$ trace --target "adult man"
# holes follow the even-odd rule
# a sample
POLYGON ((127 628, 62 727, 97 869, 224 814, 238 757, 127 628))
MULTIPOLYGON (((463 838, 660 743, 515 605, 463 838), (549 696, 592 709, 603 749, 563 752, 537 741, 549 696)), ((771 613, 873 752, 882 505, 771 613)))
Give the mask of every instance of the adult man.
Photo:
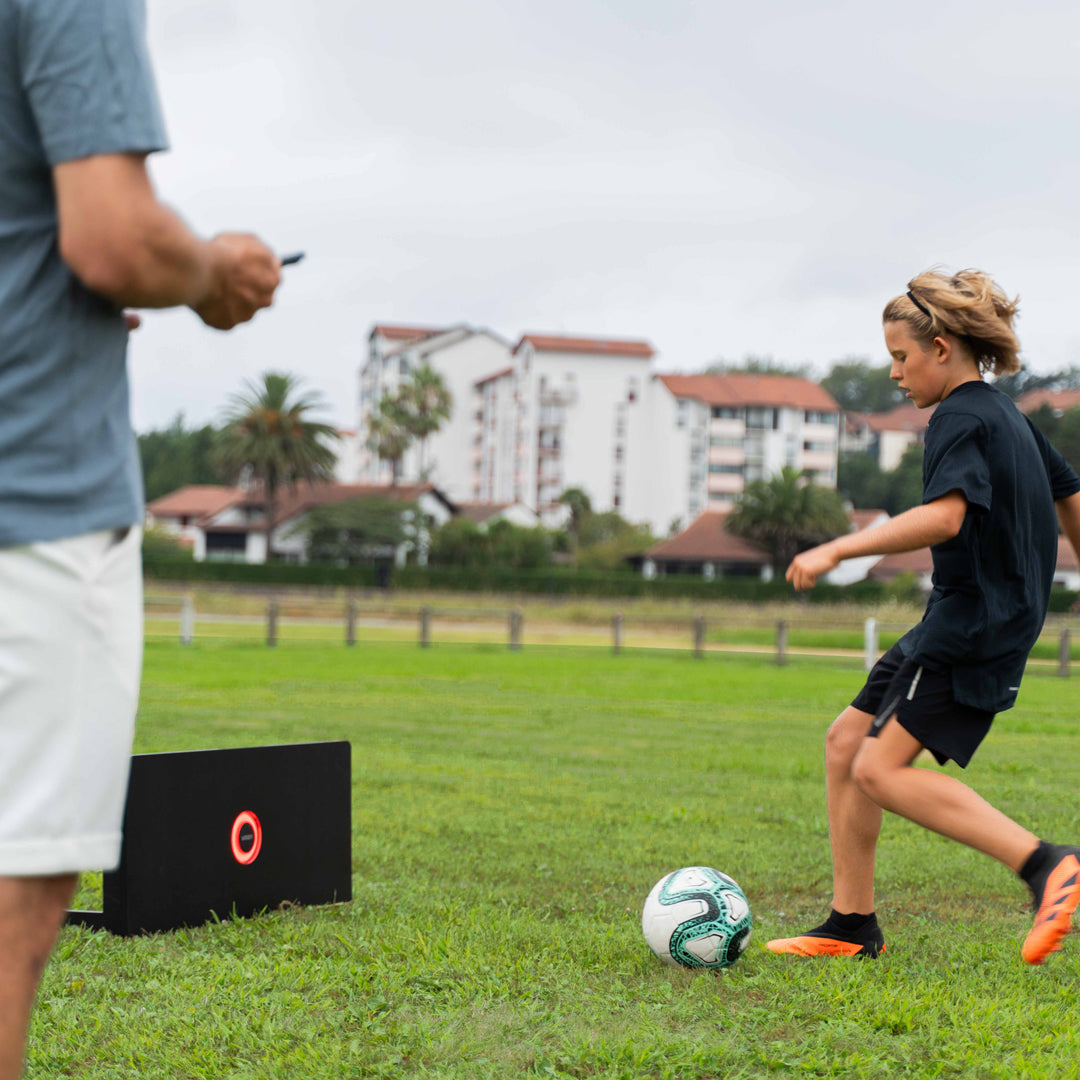
POLYGON ((129 417, 125 351, 129 325, 122 308, 188 305, 211 327, 228 330, 271 304, 279 279, 279 259, 254 236, 228 233, 203 242, 158 201, 146 172, 145 157, 166 144, 145 41, 143 0, 0 0, 0 1080, 19 1076, 33 997, 81 870, 116 866, 142 652, 140 551, 141 481, 129 417))

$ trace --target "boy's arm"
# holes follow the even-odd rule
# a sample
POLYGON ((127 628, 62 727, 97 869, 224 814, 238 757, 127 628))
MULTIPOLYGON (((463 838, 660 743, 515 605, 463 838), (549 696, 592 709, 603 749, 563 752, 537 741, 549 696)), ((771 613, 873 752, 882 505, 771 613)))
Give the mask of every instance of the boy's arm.
POLYGON ((1080 491, 1069 496, 1058 500, 1055 504, 1059 520, 1063 529, 1080 562, 1080 491))
POLYGON ((956 536, 960 531, 967 509, 967 500, 960 491, 954 490, 939 498, 904 512, 877 527, 845 535, 802 553, 793 560, 785 577, 799 591, 811 588, 819 576, 833 569, 843 560, 868 555, 904 552, 934 545, 956 536))

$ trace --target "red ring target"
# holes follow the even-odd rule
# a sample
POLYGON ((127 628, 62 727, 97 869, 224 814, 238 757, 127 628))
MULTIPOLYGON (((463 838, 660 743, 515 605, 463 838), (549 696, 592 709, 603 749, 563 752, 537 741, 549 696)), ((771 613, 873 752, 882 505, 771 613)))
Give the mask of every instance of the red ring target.
POLYGON ((231 830, 231 845, 232 853, 237 862, 243 865, 248 865, 254 862, 260 853, 262 842, 262 828, 257 816, 252 811, 243 811, 236 817, 231 830), (241 834, 245 826, 249 827, 252 833, 250 847, 245 848, 241 844, 241 834))

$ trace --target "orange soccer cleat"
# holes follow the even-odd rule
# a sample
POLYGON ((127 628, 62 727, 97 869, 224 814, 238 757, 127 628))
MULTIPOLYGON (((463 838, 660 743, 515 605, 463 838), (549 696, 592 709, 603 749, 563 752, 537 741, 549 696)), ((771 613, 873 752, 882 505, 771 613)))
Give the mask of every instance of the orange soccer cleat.
POLYGON ((1037 965, 1043 963, 1047 956, 1060 949, 1060 942, 1071 929, 1073 914, 1080 900, 1080 848, 1063 847, 1058 851, 1059 857, 1050 870, 1040 892, 1036 896, 1036 911, 1034 924, 1022 946, 1022 957, 1028 964, 1037 965))
POLYGON ((831 916, 824 924, 796 937, 772 940, 766 943, 766 948, 774 953, 801 956, 834 956, 875 958, 886 950, 883 935, 875 917, 870 915, 857 929, 847 930, 835 924, 831 916))

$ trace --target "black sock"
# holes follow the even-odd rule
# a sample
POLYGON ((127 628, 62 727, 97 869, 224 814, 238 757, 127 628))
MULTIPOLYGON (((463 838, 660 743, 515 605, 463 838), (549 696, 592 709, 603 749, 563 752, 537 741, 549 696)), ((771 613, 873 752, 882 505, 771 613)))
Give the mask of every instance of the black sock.
POLYGON ((846 934, 856 933, 877 924, 875 912, 864 914, 855 912, 843 914, 832 909, 826 924, 846 934))
POLYGON ((1038 905, 1041 901, 1049 874, 1062 857, 1063 849, 1040 839, 1039 845, 1029 857, 1019 872, 1019 876, 1027 883, 1038 905))

